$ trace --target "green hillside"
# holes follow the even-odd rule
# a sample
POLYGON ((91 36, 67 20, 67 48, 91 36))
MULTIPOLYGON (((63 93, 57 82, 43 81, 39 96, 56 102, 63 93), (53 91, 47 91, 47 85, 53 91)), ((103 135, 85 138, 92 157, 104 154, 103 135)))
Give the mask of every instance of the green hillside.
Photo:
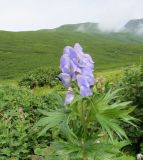
POLYGON ((140 63, 143 56, 143 38, 138 36, 127 33, 112 33, 108 34, 102 33, 88 33, 78 32, 74 31, 74 32, 63 29, 50 31, 48 30, 33 31, 29 32, 9 32, 1 31, 0 34, 0 79, 15 79, 21 77, 25 73, 38 67, 48 67, 50 66, 55 67, 59 67, 59 59, 62 54, 64 46, 68 45, 72 45, 77 42, 81 43, 84 49, 84 51, 90 53, 93 58, 95 62, 96 70, 105 70, 117 68, 125 66, 129 64, 140 63))

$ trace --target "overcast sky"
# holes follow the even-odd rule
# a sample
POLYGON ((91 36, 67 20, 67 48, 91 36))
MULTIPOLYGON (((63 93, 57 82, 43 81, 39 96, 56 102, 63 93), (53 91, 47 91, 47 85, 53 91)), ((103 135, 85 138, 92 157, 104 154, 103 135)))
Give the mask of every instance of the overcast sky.
POLYGON ((143 18, 143 0, 0 0, 0 30, 9 30, 14 31, 29 30, 33 30, 50 28, 54 28, 59 26, 63 24, 77 23, 86 22, 100 22, 100 27, 104 30, 117 29, 124 25, 128 20, 138 18, 143 18))

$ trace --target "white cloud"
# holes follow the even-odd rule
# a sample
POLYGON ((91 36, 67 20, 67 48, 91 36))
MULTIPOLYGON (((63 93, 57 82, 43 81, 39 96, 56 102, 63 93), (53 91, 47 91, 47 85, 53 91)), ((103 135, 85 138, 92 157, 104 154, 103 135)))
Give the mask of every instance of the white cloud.
POLYGON ((133 18, 143 18, 143 0, 0 0, 0 30, 12 30, 16 31, 23 30, 34 30, 42 28, 53 28, 59 26, 63 24, 73 23, 90 22, 99 22, 102 30, 110 30, 112 29, 117 30, 129 20, 133 18))

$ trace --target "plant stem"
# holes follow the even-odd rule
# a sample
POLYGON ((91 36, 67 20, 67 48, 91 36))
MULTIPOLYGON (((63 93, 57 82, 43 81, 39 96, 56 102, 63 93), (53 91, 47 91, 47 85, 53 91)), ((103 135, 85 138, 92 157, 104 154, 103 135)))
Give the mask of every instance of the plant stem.
POLYGON ((81 117, 83 128, 83 134, 84 140, 86 140, 87 134, 86 122, 85 118, 85 114, 84 111, 85 113, 84 105, 84 101, 82 101, 81 112, 81 117))
MULTIPOLYGON (((85 150, 84 146, 87 138, 87 123, 86 119, 85 115, 86 117, 85 110, 84 100, 82 100, 81 107, 81 121, 83 129, 83 141, 82 142, 83 150, 85 150)), ((88 158, 84 153, 82 160, 88 160, 88 158)))

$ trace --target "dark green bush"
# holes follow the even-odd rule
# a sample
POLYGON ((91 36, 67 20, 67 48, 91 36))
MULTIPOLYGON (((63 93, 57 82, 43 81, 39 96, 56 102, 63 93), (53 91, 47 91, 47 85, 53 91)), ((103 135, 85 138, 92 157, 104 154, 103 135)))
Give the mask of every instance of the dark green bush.
POLYGON ((140 120, 137 125, 138 125, 138 128, 131 126, 127 124, 124 124, 124 128, 126 129, 128 136, 132 142, 132 147, 135 152, 138 153, 141 151, 140 146, 141 143, 143 143, 143 131, 142 133, 143 127, 143 66, 131 66, 126 68, 125 68, 123 73, 123 77, 115 84, 115 88, 121 88, 121 90, 118 98, 119 100, 128 101, 132 101, 133 105, 137 106, 136 107, 135 111, 133 113, 135 118, 140 119, 140 120))
POLYGON ((50 132, 46 132, 48 133, 42 137, 38 138, 37 137, 39 130, 38 128, 33 127, 36 121, 39 120, 39 116, 40 116, 38 109, 43 109, 50 110, 57 107, 57 103, 61 104, 62 107, 62 100, 60 96, 56 94, 51 94, 43 96, 36 96, 34 95, 29 91, 25 89, 20 89, 13 87, 1 87, 0 90, 0 160, 4 160, 13 159, 18 160, 31 159, 31 157, 34 153, 34 148, 37 147, 46 147, 52 139, 52 136, 50 132))
POLYGON ((133 103, 134 104, 138 106, 142 106, 143 104, 143 66, 130 66, 132 67, 125 68, 124 71, 122 79, 117 84, 120 88, 123 88, 122 92, 121 90, 121 95, 120 95, 123 99, 132 101, 133 103))
POLYGON ((31 89, 32 89, 38 86, 38 87, 42 87, 46 85, 50 86, 51 87, 56 86, 59 82, 58 78, 57 77, 59 74, 59 70, 52 68, 40 68, 34 71, 30 72, 21 79, 18 83, 20 86, 25 86, 30 88, 31 89))

